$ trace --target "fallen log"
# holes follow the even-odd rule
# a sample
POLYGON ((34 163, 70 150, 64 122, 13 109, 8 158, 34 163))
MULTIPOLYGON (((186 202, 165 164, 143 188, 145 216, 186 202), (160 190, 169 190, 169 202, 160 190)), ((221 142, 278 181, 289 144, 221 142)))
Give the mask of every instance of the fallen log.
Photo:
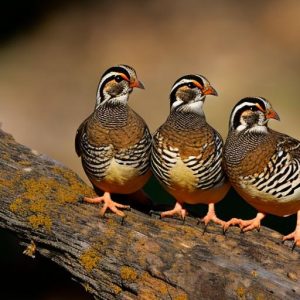
POLYGON ((127 218, 124 223, 117 215, 107 214, 107 218, 99 218, 99 207, 79 201, 83 195, 93 196, 94 191, 83 182, 75 173, 58 162, 17 143, 12 136, 0 130, 0 226, 16 234, 22 243, 29 245, 24 253, 31 256, 42 255, 64 268, 97 299, 290 299, 300 299, 300 252, 298 248, 292 251, 290 242, 282 245, 280 233, 264 227, 260 232, 240 233, 238 228, 232 228, 225 237, 218 226, 210 224, 207 232, 203 235, 203 226, 197 224, 197 220, 189 216, 185 223, 177 220, 161 220, 137 210, 126 211, 127 218))

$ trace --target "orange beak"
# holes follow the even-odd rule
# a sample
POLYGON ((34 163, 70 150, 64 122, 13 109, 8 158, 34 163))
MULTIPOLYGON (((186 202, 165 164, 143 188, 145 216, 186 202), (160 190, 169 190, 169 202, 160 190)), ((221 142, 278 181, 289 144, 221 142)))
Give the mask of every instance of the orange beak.
POLYGON ((145 89, 145 88, 142 82, 138 80, 134 80, 136 81, 130 82, 129 86, 132 88, 138 88, 145 89))
POLYGON ((210 85, 205 87, 204 87, 203 91, 202 91, 204 95, 211 95, 218 96, 218 94, 216 90, 211 86, 210 85))
POLYGON ((276 111, 272 109, 271 109, 267 110, 267 111, 265 115, 267 119, 274 119, 280 121, 280 118, 276 111))

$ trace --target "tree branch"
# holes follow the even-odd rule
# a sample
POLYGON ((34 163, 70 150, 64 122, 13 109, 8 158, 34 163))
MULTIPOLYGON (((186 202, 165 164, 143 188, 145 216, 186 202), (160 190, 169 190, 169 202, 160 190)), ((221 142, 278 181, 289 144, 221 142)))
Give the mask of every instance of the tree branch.
POLYGON ((74 172, 48 157, 36 153, 30 149, 15 142, 11 136, 0 130, 0 170, 0 226, 13 232, 19 236, 21 241, 30 245, 26 253, 33 256, 36 245, 36 252, 50 259, 70 272, 91 294, 100 299, 218 299, 222 298, 239 299, 294 299, 300 297, 300 289, 299 285, 300 271, 299 248, 292 252, 289 246, 280 244, 280 234, 265 227, 259 232, 240 234, 237 228, 232 228, 226 236, 222 235, 221 228, 210 224, 208 232, 203 235, 203 227, 196 225, 196 219, 190 217, 185 224, 175 220, 160 220, 135 210, 126 212, 127 218, 122 226, 119 216, 109 214, 107 218, 100 218, 97 206, 80 202, 81 195, 93 195, 93 190, 86 185, 74 172))

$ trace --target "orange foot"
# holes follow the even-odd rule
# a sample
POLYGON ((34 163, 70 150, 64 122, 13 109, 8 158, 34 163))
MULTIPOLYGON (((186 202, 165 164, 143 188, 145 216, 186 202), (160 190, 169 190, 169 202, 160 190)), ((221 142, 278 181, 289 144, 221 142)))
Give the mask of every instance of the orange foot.
POLYGON ((293 239, 294 241, 292 249, 296 248, 294 247, 296 246, 300 246, 300 211, 298 211, 297 216, 297 224, 294 232, 290 233, 290 234, 283 237, 283 243, 286 240, 293 239))
POLYGON ((242 232, 250 231, 254 229, 257 229, 259 232, 261 225, 261 221, 265 216, 265 214, 260 212, 259 212, 254 219, 248 220, 236 219, 238 218, 233 218, 224 224, 223 229, 225 233, 229 227, 232 226, 238 225, 241 229, 242 232))
POLYGON ((220 219, 216 216, 214 205, 213 203, 210 203, 208 207, 208 211, 205 217, 201 220, 204 224, 206 229, 207 226, 210 221, 211 221, 222 226, 223 227, 225 226, 225 222, 220 219))
POLYGON ((183 209, 181 204, 177 202, 176 203, 175 207, 171 210, 167 211, 161 213, 161 218, 166 217, 171 217, 175 215, 179 215, 184 221, 187 214, 187 213, 186 209, 183 209))
POLYGON ((130 206, 121 204, 118 203, 113 201, 111 198, 110 193, 106 192, 100 197, 92 198, 84 197, 83 201, 90 203, 99 203, 103 202, 104 204, 100 211, 100 215, 103 217, 104 216, 107 209, 108 208, 114 213, 122 217, 125 217, 125 213, 118 209, 119 208, 126 209, 130 208, 130 206))

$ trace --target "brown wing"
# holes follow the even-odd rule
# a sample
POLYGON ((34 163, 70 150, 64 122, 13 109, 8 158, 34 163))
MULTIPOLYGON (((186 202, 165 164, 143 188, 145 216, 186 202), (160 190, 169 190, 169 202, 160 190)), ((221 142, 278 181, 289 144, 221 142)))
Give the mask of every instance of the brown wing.
POLYGON ((80 157, 82 154, 82 138, 83 134, 86 130, 86 126, 88 121, 90 117, 90 116, 84 120, 77 130, 75 138, 75 150, 78 156, 80 157))
POLYGON ((295 159, 300 160, 300 141, 287 135, 273 131, 273 132, 277 138, 277 147, 278 151, 283 151, 289 153, 291 157, 291 159, 295 159))

